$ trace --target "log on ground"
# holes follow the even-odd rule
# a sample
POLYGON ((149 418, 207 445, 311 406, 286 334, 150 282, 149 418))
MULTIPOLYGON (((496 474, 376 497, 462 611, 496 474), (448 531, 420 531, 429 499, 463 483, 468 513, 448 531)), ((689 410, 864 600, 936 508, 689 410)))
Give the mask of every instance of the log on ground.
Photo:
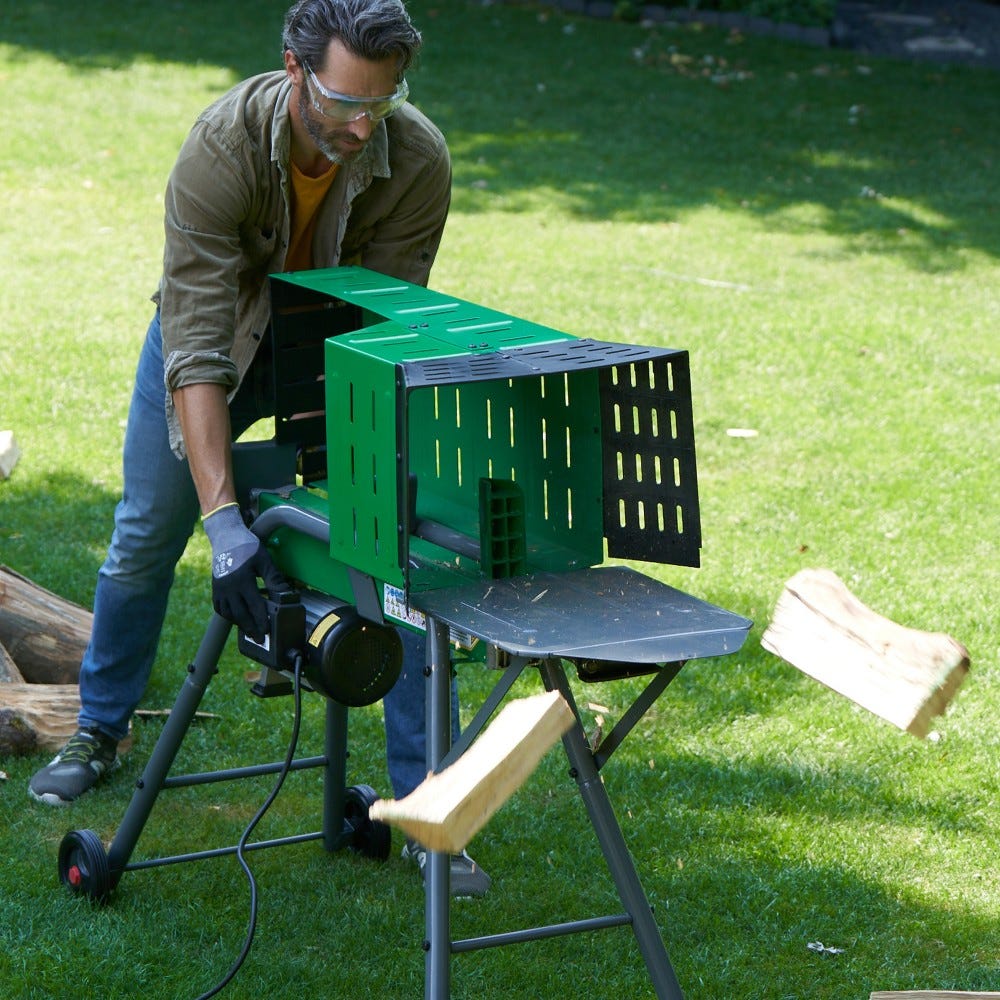
POLYGON ((932 717, 943 713, 969 671, 969 655, 964 646, 946 634, 908 628, 879 615, 856 598, 832 571, 819 569, 801 571, 787 582, 761 641, 762 646, 805 673, 891 723, 923 739, 929 731, 932 717))
POLYGON ((0 684, 0 757, 7 755, 20 756, 46 750, 59 750, 76 730, 80 703, 77 684, 0 684))
POLYGON ((80 661, 90 637, 93 616, 89 611, 49 591, 7 567, 0 565, 0 641, 6 648, 26 681, 39 684, 72 684, 78 680, 80 661))

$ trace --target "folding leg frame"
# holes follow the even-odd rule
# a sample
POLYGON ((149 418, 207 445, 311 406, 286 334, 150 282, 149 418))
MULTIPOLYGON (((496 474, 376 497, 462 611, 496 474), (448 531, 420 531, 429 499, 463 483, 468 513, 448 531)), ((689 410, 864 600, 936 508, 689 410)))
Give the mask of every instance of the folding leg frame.
MULTIPOLYGON (((599 773, 600 766, 680 669, 680 663, 663 667, 609 737, 605 754, 592 751, 588 743, 578 710, 560 660, 552 659, 541 662, 540 674, 546 690, 559 690, 575 714, 576 722, 563 738, 564 750, 624 909, 624 913, 461 940, 451 940, 449 861, 447 853, 429 852, 426 876, 425 927, 425 1000, 447 1000, 450 995, 450 961, 453 954, 580 932, 627 925, 631 927, 659 1000, 682 1000, 682 993, 599 773)), ((475 739, 529 661, 515 657, 455 746, 450 747, 450 666, 448 628, 431 618, 428 622, 427 686, 427 764, 430 771, 440 771, 458 757, 475 739)))
MULTIPOLYGON (((217 673, 219 660, 231 629, 230 623, 213 614, 174 705, 144 769, 120 825, 107 851, 95 833, 87 830, 70 831, 63 840, 59 855, 60 880, 74 892, 86 894, 96 901, 105 901, 125 872, 237 853, 237 845, 136 861, 130 860, 161 791, 166 789, 276 774, 285 767, 285 761, 207 772, 171 775, 171 768, 212 677, 217 673)), ((389 851, 389 831, 368 820, 367 811, 374 797, 368 786, 345 787, 347 748, 347 707, 326 699, 324 754, 292 760, 289 771, 319 768, 325 770, 321 829, 315 832, 249 843, 243 849, 249 851, 320 839, 328 852, 350 847, 384 861, 389 851)))
MULTIPOLYGON (((649 661, 659 663, 646 686, 595 750, 590 746, 562 663, 576 656, 551 652, 540 658, 499 638, 483 639, 509 663, 455 745, 451 745, 451 627, 427 607, 427 767, 438 772, 457 760, 480 734, 526 667, 538 668, 545 689, 562 693, 576 720, 562 739, 566 756, 623 907, 622 913, 458 940, 451 937, 450 858, 443 852, 429 852, 425 872, 425 1000, 449 1000, 451 956, 476 950, 613 927, 631 927, 658 1000, 684 1000, 599 771, 679 671, 687 656, 716 655, 737 648, 751 623, 676 592, 670 599, 684 602, 686 632, 657 631, 653 648, 660 653, 649 661)), ((169 773, 224 649, 232 626, 215 614, 210 622, 173 708, 139 781, 119 828, 108 850, 93 831, 80 830, 67 833, 59 850, 60 878, 70 889, 99 901, 106 899, 126 871, 237 853, 239 845, 132 862, 131 857, 161 789, 281 773, 286 761, 182 776, 169 773)), ((383 861, 389 854, 389 829, 367 817, 375 793, 366 786, 345 787, 347 750, 347 707, 327 699, 324 754, 290 761, 289 770, 324 769, 323 824, 318 832, 246 844, 245 851, 320 839, 329 852, 348 846, 383 861)), ((606 575, 590 588, 607 605, 606 575)), ((487 585, 486 594, 503 589, 499 583, 487 585)), ((630 585, 632 579, 615 575, 612 579, 630 585)), ((552 620, 560 623, 565 616, 559 611, 552 620)), ((592 615, 579 616, 593 626, 592 615)), ((579 590, 566 600, 579 601, 579 590)), ((466 605, 482 610, 473 600, 466 605)), ((536 617, 529 624, 545 624, 536 617)))

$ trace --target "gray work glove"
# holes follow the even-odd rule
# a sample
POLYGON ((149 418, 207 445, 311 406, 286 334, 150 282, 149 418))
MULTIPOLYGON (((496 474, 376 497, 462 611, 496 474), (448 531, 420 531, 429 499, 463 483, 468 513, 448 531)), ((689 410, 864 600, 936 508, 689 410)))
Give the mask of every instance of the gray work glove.
POLYGON ((212 547, 212 590, 214 611, 259 643, 265 639, 269 624, 266 604, 257 586, 257 577, 262 578, 269 592, 274 593, 289 589, 289 585, 274 565, 266 549, 258 537, 245 526, 238 504, 223 505, 203 518, 203 525, 212 547))

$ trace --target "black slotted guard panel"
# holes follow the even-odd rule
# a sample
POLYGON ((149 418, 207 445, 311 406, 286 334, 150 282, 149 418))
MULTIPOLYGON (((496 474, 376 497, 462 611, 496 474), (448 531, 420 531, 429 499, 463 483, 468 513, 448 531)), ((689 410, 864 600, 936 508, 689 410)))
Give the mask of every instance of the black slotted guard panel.
POLYGON ((362 309, 331 300, 326 295, 283 283, 271 281, 272 307, 273 392, 275 404, 275 439, 278 443, 296 445, 299 471, 305 482, 323 479, 327 476, 325 398, 325 341, 328 337, 357 329, 364 325, 362 309))
POLYGON ((604 529, 609 556, 692 566, 699 566, 701 538, 688 352, 677 352, 615 367, 601 372, 601 408, 604 476, 604 529))

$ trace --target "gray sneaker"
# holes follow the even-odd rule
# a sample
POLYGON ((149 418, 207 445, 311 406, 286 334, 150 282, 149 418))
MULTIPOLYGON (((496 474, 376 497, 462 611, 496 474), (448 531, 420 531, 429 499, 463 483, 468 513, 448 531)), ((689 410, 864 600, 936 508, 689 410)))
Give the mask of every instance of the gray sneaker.
MULTIPOLYGON (((450 871, 450 892, 453 897, 482 897, 487 893, 491 885, 491 877, 463 850, 461 853, 451 855, 450 871)), ((402 859, 414 861, 424 876, 428 850, 417 842, 407 839, 401 853, 402 859)))
POLYGON ((120 762, 117 756, 117 741, 99 730, 80 728, 67 742, 63 748, 48 765, 36 773, 30 781, 28 791, 32 798, 47 805, 61 806, 69 804, 91 788, 103 777, 117 768, 120 762))

